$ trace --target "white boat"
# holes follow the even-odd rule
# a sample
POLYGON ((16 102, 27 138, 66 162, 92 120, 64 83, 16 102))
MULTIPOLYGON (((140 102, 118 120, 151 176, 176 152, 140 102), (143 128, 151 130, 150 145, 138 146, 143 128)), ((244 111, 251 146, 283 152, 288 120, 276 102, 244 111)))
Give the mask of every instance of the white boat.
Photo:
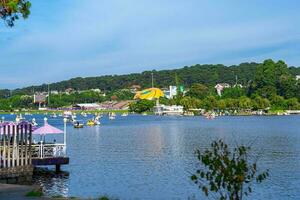
POLYGON ((38 126, 38 123, 37 123, 35 118, 33 118, 32 121, 32 125, 34 126, 38 126))
POLYGON ((95 125, 100 125, 101 124, 99 120, 94 120, 95 125))
POLYGON ((124 113, 120 116, 124 117, 128 116, 128 113, 124 113))
POLYGON ((25 119, 22 115, 22 114, 16 116, 16 121, 24 121, 25 119))
POLYGON ((57 118, 57 117, 56 113, 53 114, 49 117, 53 118, 57 118))
POLYGON ((116 114, 113 112, 111 113, 109 113, 109 118, 110 120, 114 120, 116 118, 116 114))
POLYGON ((96 125, 100 125, 101 124, 100 121, 100 116, 96 116, 94 119, 95 126, 96 125))

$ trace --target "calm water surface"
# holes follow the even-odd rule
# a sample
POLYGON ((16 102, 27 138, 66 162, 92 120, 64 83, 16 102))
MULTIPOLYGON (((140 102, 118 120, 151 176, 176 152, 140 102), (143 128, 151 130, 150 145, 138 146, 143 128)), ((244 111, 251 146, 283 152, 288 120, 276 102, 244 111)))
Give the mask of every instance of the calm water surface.
MULTIPOLYGON (((221 138, 230 143, 246 144, 253 142, 253 152, 262 153, 259 162, 260 169, 270 169, 270 178, 262 184, 254 187, 254 192, 249 199, 257 199, 261 200, 270 199, 299 199, 300 183, 300 116, 276 116, 268 117, 262 116, 240 117, 220 117, 213 120, 207 120, 202 117, 175 117, 141 116, 134 115, 126 117, 117 116, 116 120, 109 121, 106 116, 102 120, 102 125, 98 127, 86 127, 82 129, 75 129, 68 125, 68 154, 70 158, 70 164, 62 169, 69 172, 69 176, 60 176, 48 178, 39 177, 36 183, 41 184, 48 195, 58 195, 84 197, 97 197, 104 195, 121 199, 186 199, 190 198, 203 199, 201 192, 197 188, 189 179, 189 173, 194 171, 196 160, 193 154, 195 148, 206 148, 212 140, 221 138)), ((62 118, 49 119, 49 123, 61 128, 63 127, 62 118)), ((43 116, 25 116, 29 119, 35 117, 41 125, 43 116)), ((56 140, 62 140, 62 135, 58 135, 56 140)), ((48 140, 53 140, 52 136, 48 136, 48 140)))

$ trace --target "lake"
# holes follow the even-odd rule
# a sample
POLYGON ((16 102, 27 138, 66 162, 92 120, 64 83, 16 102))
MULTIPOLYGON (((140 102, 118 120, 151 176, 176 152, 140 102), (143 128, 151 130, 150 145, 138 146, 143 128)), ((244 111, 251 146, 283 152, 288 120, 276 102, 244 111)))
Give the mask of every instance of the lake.
MULTIPOLYGON (((263 200, 268 199, 298 199, 300 188, 300 116, 249 116, 245 117, 229 116, 219 117, 214 120, 208 120, 203 117, 178 117, 129 115, 128 117, 117 116, 116 120, 110 120, 104 115, 101 126, 78 129, 68 126, 67 151, 70 158, 70 164, 61 168, 69 173, 68 177, 60 175, 53 177, 37 177, 34 182, 40 184, 48 195, 57 195, 95 198, 104 195, 115 198, 128 200, 135 199, 203 199, 202 194, 190 180, 190 173, 195 171, 196 161, 194 154, 195 148, 207 148, 213 140, 222 138, 229 144, 244 144, 253 143, 252 149, 254 153, 261 153, 258 165, 260 169, 270 169, 270 175, 268 180, 259 185, 254 185, 254 192, 249 199, 263 200)), ((62 118, 49 119, 49 123, 59 128, 63 128, 62 118)), ((35 117, 40 125, 43 120, 43 114, 33 116, 25 116, 29 119, 35 117)), ((63 135, 56 135, 56 141, 62 140, 63 135)), ((48 141, 53 141, 53 136, 47 136, 48 141)), ((7 114, 6 119, 13 118, 7 114)))

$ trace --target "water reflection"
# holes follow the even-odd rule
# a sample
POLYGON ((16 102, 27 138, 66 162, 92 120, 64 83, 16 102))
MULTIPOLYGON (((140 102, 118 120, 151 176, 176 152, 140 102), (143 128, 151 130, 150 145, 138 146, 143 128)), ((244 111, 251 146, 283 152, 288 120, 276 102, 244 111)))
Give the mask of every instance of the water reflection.
POLYGON ((67 172, 54 173, 53 169, 48 170, 48 169, 41 169, 37 171, 39 172, 35 172, 33 176, 33 183, 42 187, 46 195, 53 196, 60 196, 67 197, 69 193, 68 185, 69 179, 69 173, 67 172))
MULTIPOLYGON (((82 129, 75 129, 71 126, 68 127, 68 154, 70 158, 70 164, 61 169, 70 172, 69 176, 36 177, 35 181, 43 186, 48 194, 54 195, 61 194, 67 196, 90 197, 98 197, 103 194, 122 199, 186 199, 193 196, 197 199, 204 199, 201 193, 190 180, 188 172, 194 169, 196 161, 193 153, 196 148, 206 148, 212 140, 222 138, 227 142, 232 144, 236 142, 240 144, 246 144, 254 141, 253 146, 254 154, 262 153, 259 162, 262 169, 270 168, 271 177, 263 184, 255 187, 251 198, 260 200, 267 199, 297 199, 300 188, 300 116, 260 117, 220 117, 215 120, 207 120, 202 117, 170 117, 148 116, 129 116, 127 117, 118 117, 114 120, 108 120, 106 116, 102 120, 102 125, 98 127, 86 127, 82 129)), ((59 127, 63 127, 62 119, 49 119, 49 123, 59 127)), ((34 116, 38 121, 38 123, 42 122, 44 116, 34 116)))

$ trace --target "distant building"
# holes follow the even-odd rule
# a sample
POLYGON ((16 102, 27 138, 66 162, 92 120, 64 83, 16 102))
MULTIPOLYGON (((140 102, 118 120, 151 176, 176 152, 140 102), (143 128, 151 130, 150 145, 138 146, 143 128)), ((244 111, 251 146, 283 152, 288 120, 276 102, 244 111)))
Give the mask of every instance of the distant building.
POLYGON ((34 103, 38 103, 41 104, 46 102, 47 98, 48 95, 45 93, 36 93, 38 94, 34 94, 34 103))
POLYGON ((172 106, 162 105, 158 105, 154 107, 154 113, 157 115, 183 115, 184 112, 183 107, 184 106, 170 105, 172 106))
POLYGON ((60 93, 56 90, 54 90, 49 93, 51 94, 58 94, 60 93))
POLYGON ((130 106, 131 101, 118 101, 120 102, 114 101, 108 101, 104 102, 99 105, 101 110, 128 110, 129 108, 129 104, 130 106))
POLYGON ((296 80, 300 80, 300 75, 296 75, 296 80))
POLYGON ((226 88, 230 88, 231 86, 227 83, 218 83, 215 87, 216 90, 219 96, 221 96, 222 95, 222 91, 226 88))
POLYGON ((98 93, 102 92, 101 91, 101 90, 97 88, 95 89, 91 89, 91 91, 98 93))
POLYGON ((73 107, 73 108, 83 110, 99 110, 101 108, 99 104, 95 103, 83 103, 81 104, 75 104, 73 107))
POLYGON ((67 88, 65 91, 66 94, 70 94, 70 93, 74 92, 74 89, 71 88, 67 88))
POLYGON ((177 95, 177 86, 169 86, 169 88, 167 89, 163 89, 163 93, 164 93, 166 98, 170 99, 174 99, 172 98, 177 95))
POLYGON ((137 93, 136 92, 141 90, 141 86, 139 85, 133 85, 130 87, 130 91, 133 93, 137 93))

